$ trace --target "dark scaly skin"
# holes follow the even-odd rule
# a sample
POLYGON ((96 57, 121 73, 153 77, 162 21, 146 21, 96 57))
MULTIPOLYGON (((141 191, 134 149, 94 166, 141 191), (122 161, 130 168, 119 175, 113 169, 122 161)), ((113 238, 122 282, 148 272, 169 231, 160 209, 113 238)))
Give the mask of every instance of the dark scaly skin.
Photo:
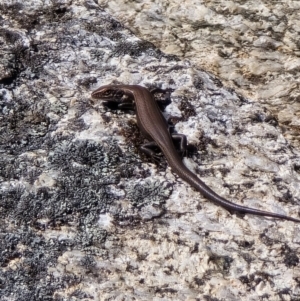
POLYGON ((175 147, 166 122, 152 94, 144 87, 136 85, 107 85, 99 88, 92 93, 93 98, 104 100, 108 103, 113 102, 118 104, 118 108, 135 109, 137 118, 137 123, 139 128, 145 137, 150 141, 154 141, 161 150, 168 162, 171 168, 179 177, 192 186, 208 199, 214 203, 223 207, 231 212, 249 213, 255 215, 277 218, 296 222, 300 222, 300 220, 295 218, 283 215, 255 209, 235 204, 218 195, 211 189, 183 164, 182 160, 175 147))

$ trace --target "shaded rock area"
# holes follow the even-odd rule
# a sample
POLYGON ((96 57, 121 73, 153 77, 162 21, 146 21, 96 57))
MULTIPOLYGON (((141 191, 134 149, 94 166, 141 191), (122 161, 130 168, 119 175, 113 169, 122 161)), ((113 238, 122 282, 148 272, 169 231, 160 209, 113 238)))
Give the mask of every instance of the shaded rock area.
POLYGON ((0 154, 0 300, 296 300, 300 298, 299 242, 299 224, 260 217, 233 215, 208 201, 173 174, 165 161, 157 165, 141 155, 138 148, 143 141, 135 122, 135 115, 131 112, 113 111, 90 99, 91 92, 100 85, 112 83, 139 84, 149 88, 158 87, 172 90, 171 104, 166 107, 164 113, 173 123, 177 132, 185 134, 192 146, 184 163, 219 194, 239 204, 300 218, 300 155, 284 137, 275 117, 265 108, 224 87, 219 79, 172 55, 166 55, 149 42, 139 39, 102 9, 93 1, 33 1, 2 1, 0 5, 0 154))

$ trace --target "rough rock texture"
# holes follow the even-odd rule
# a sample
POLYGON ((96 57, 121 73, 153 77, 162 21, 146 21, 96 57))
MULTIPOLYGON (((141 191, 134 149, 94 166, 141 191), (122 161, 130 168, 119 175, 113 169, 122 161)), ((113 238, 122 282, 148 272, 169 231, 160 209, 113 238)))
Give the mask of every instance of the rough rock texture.
POLYGON ((300 154, 283 136, 275 118, 268 110, 224 87, 217 78, 185 61, 163 53, 148 42, 137 38, 92 1, 2 1, 0 5, 1 24, 0 37, 1 64, 0 93, 0 238, 0 300, 300 300, 300 274, 299 261, 300 225, 290 222, 251 216, 236 216, 212 204, 173 174, 164 162, 159 167, 140 155, 137 147, 143 140, 136 127, 134 114, 110 110, 90 101, 90 93, 98 86, 115 82, 173 89, 172 102, 165 110, 166 117, 171 117, 177 132, 186 134, 190 143, 194 145, 184 162, 219 194, 239 204, 299 217, 300 205, 300 154))
POLYGON ((191 60, 195 65, 213 73, 223 81, 225 85, 232 87, 243 95, 258 101, 268 108, 278 120, 285 136, 294 146, 300 149, 300 94, 299 89, 300 67, 300 45, 299 41, 300 23, 300 2, 296 0, 277 1, 269 0, 239 0, 231 1, 209 0, 171 0, 159 1, 147 0, 139 1, 117 0, 98 0, 98 3, 140 37, 152 42, 164 52, 191 60))

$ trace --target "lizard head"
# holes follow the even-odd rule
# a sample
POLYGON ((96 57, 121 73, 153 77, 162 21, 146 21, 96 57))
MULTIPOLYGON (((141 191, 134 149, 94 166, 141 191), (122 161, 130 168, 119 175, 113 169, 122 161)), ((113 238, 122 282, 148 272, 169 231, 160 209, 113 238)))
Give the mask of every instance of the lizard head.
POLYGON ((105 85, 107 86, 102 86, 94 91, 92 92, 91 96, 94 98, 106 101, 111 101, 118 102, 122 101, 122 96, 123 98, 124 94, 123 90, 118 87, 117 85, 105 85))

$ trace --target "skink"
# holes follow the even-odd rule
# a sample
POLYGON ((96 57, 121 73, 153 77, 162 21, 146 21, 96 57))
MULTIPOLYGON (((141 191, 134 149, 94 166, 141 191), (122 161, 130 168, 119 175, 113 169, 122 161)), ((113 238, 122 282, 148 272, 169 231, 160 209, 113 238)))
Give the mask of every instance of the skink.
POLYGON ((117 108, 124 109, 134 109, 136 113, 138 127, 142 133, 150 142, 142 146, 141 150, 155 159, 158 159, 155 149, 157 147, 162 151, 170 167, 178 176, 197 190, 205 197, 214 203, 223 207, 231 212, 237 212, 282 219, 300 223, 300 220, 289 216, 269 212, 238 205, 220 196, 211 189, 183 164, 181 157, 172 140, 179 140, 181 151, 184 151, 186 144, 186 139, 184 135, 175 134, 171 136, 167 122, 163 116, 160 109, 151 92, 144 87, 137 85, 106 85, 99 88, 94 91, 91 96, 96 99, 104 100, 107 104, 114 103, 117 108))

